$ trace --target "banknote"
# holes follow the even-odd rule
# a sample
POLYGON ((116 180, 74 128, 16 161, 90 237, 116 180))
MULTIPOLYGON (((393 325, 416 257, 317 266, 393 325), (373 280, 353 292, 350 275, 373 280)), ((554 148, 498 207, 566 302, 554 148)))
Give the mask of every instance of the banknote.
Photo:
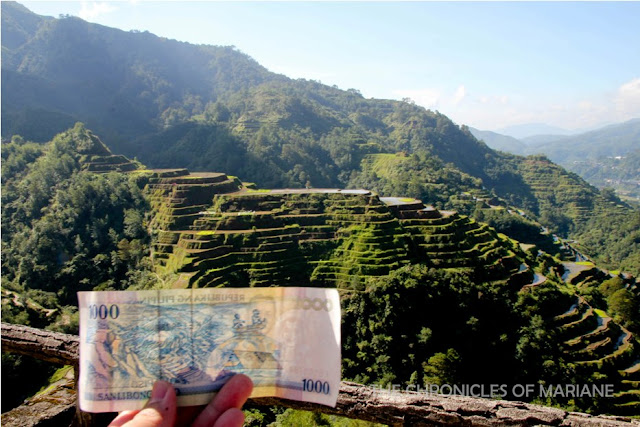
POLYGON ((207 403, 229 378, 237 373, 247 374, 254 382, 252 397, 271 396, 335 406, 340 384, 341 369, 340 304, 337 289, 289 287, 264 288, 219 288, 137 291, 79 292, 80 324, 80 375, 78 386, 80 409, 90 412, 111 412, 142 408, 149 398, 154 381, 160 378, 175 385, 179 406, 202 405, 207 403))

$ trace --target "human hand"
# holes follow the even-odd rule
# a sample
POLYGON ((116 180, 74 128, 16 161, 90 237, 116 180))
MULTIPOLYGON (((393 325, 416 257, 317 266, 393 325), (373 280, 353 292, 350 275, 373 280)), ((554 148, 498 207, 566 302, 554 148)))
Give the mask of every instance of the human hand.
POLYGON ((175 390, 170 383, 163 381, 158 381, 154 384, 150 400, 142 410, 121 412, 108 427, 165 427, 189 425, 196 427, 212 426, 217 427, 241 427, 244 422, 244 415, 241 408, 251 393, 253 384, 250 378, 242 374, 237 374, 230 379, 221 389, 209 404, 205 406, 182 407, 178 409, 175 390))

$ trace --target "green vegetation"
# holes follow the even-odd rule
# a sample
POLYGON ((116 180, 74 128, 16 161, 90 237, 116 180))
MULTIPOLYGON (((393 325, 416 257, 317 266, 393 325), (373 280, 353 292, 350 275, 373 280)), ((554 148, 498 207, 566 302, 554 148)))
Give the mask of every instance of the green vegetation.
POLYGON ((577 241, 577 247, 586 254, 592 254, 595 261, 602 267, 618 269, 637 275, 640 270, 640 211, 631 212, 621 206, 615 201, 608 201, 595 208, 591 217, 574 234, 577 241))
MULTIPOLYGON (((238 179, 221 173, 190 173, 186 168, 127 172, 117 165, 132 164, 126 158, 114 155, 81 123, 42 146, 16 139, 3 144, 3 158, 15 175, 3 177, 3 319, 70 332, 78 330, 73 294, 76 290, 169 287, 308 285, 340 288, 344 312, 343 377, 367 383, 418 385, 436 384, 549 383, 613 382, 616 386, 616 399, 569 401, 558 397, 546 403, 593 411, 635 413, 633 363, 638 354, 638 294, 632 280, 609 276, 587 265, 566 284, 561 281, 562 267, 558 260, 537 250, 545 245, 564 253, 548 234, 541 234, 539 225, 500 203, 472 183, 460 194, 461 206, 508 234, 459 213, 429 208, 411 197, 384 198, 365 190, 318 190, 312 189, 257 191, 244 188, 238 179), (109 172, 86 166, 90 164, 111 164, 122 172, 109 172), (526 253, 510 234, 530 242, 526 253)), ((271 414, 252 412, 252 426, 275 422, 288 425, 311 421, 317 424, 350 425, 351 421, 301 412, 283 411, 271 414)), ((27 378, 50 377, 46 367, 5 354, 2 361, 9 371, 27 378)), ((402 166, 414 156, 391 155, 367 157, 375 169, 378 158, 402 166)), ((43 385, 34 379, 35 388, 21 388, 22 399, 43 385)), ((8 407, 19 402, 12 396, 2 403, 8 407)))
POLYGON ((143 224, 147 203, 134 179, 118 173, 82 173, 87 164, 110 155, 105 146, 79 123, 72 129, 58 136, 49 144, 43 146, 39 156, 31 156, 31 148, 15 140, 3 147, 2 153, 11 165, 22 163, 26 166, 13 176, 3 174, 2 203, 3 285, 15 292, 34 290, 42 291, 42 306, 50 309, 56 309, 54 302, 66 305, 75 304, 75 292, 80 290, 103 289, 122 289, 142 279, 149 238, 143 224), (60 288, 56 283, 67 283, 71 285, 60 288))
MULTIPOLYGON (((476 140, 466 126, 458 126, 443 115, 417 106, 410 102, 366 99, 355 90, 342 90, 312 81, 294 80, 270 72, 232 47, 195 46, 142 33, 129 33, 92 25, 76 18, 46 19, 33 14, 15 3, 3 2, 3 54, 3 136, 22 135, 28 140, 46 141, 69 126, 68 119, 81 120, 109 140, 114 149, 153 167, 186 167, 193 171, 206 170, 232 172, 243 181, 260 183, 262 187, 311 187, 368 188, 384 196, 401 196, 417 198, 442 209, 453 209, 462 214, 473 214, 477 198, 521 208, 533 219, 563 236, 585 241, 584 252, 608 268, 618 264, 634 274, 640 273, 636 244, 613 248, 625 235, 606 232, 608 213, 615 209, 618 222, 633 225, 635 212, 627 206, 610 207, 608 194, 600 195, 597 189, 540 156, 522 157, 494 151, 476 140), (93 81, 91 85, 78 85, 79 81, 93 81)), ((115 156, 102 163, 117 166, 122 159, 115 156)), ((135 167, 124 162, 120 170, 130 170, 135 167)), ((90 167, 100 169, 106 166, 93 161, 90 167)))
POLYGON ((598 159, 591 159, 580 161, 576 161, 566 164, 567 169, 571 170, 579 175, 592 184, 602 189, 609 188, 614 190, 622 199, 633 203, 637 206, 640 201, 640 190, 639 188, 640 176, 638 172, 640 169, 640 149, 636 149, 621 156, 614 157, 610 155, 606 157, 598 159))
MULTIPOLYGON (((143 286, 148 280, 151 264, 148 259, 150 238, 143 223, 148 205, 135 179, 117 172, 99 173, 85 172, 89 163, 112 155, 94 135, 79 124, 45 145, 35 145, 16 138, 2 146, 2 317, 5 322, 18 323, 70 333, 78 333, 76 292, 81 290, 124 289, 132 285, 143 286)), ((25 357, 2 354, 2 364, 8 379, 13 378, 14 392, 3 394, 2 408, 11 407, 39 389, 43 379, 50 376, 49 367, 25 357)))
MULTIPOLYGON (((561 239, 576 239, 574 246, 600 266, 640 274, 640 215, 609 191, 601 191, 540 155, 523 157, 493 151, 473 137, 468 128, 407 101, 365 99, 359 92, 275 75, 232 47, 195 46, 140 33, 127 33, 90 24, 76 18, 44 19, 14 3, 2 2, 3 132, 2 152, 2 320, 70 332, 77 332, 76 290, 167 287, 309 285, 339 287, 344 305, 344 377, 377 384, 474 383, 614 383, 616 400, 552 400, 545 402, 575 409, 637 414, 638 286, 630 276, 612 278, 586 263, 563 280, 560 258, 572 250, 561 239), (85 121, 119 151, 161 171, 114 154, 80 123, 66 131, 77 120, 85 121), (243 188, 242 180, 268 188, 293 187, 297 192, 243 188), (366 188, 374 192, 322 191, 313 188, 366 188), (187 171, 226 171, 240 177, 187 171), (561 238, 540 232, 540 224, 561 238), (401 197, 388 203, 378 196, 401 197)), ((39 389, 38 379, 52 375, 46 366, 3 354, 10 380, 25 386, 3 399, 3 409, 39 389)), ((325 424, 326 417, 285 411, 269 417, 286 425, 310 420, 325 424)))

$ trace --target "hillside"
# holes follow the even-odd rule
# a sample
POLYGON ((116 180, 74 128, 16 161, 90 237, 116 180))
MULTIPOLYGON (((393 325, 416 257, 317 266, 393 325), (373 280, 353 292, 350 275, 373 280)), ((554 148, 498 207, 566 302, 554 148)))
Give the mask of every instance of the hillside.
POLYGON ((497 133, 505 135, 525 141, 530 138, 534 138, 539 135, 569 135, 574 133, 566 129, 542 123, 524 123, 526 124, 521 124, 509 126, 496 130, 497 133))
POLYGON ((520 140, 510 136, 490 131, 480 130, 474 128, 470 128, 471 133, 480 141, 482 141, 492 148, 492 149, 520 155, 524 155, 527 150, 527 145, 520 140))
POLYGON ((596 160, 601 160, 611 157, 624 156, 636 149, 640 143, 640 119, 634 119, 623 123, 608 126, 592 131, 576 135, 563 137, 553 141, 536 145, 530 149, 529 153, 535 152, 544 153, 552 160, 567 167, 574 163, 596 160))
MULTIPOLYGON (((294 80, 272 73, 233 47, 195 45, 169 40, 148 33, 126 32, 93 24, 71 17, 56 19, 40 17, 13 2, 2 2, 3 31, 2 68, 2 97, 3 137, 19 134, 27 140, 44 142, 79 120, 109 141, 114 150, 156 168, 184 167, 194 171, 224 170, 248 182, 257 182, 266 187, 367 187, 384 195, 405 194, 442 208, 472 214, 476 202, 465 195, 480 191, 487 197, 497 197, 519 208, 558 233, 579 234, 591 206, 602 206, 604 213, 607 205, 592 186, 573 176, 570 185, 541 190, 540 183, 553 186, 553 176, 566 174, 554 165, 535 169, 535 175, 530 173, 533 160, 494 151, 474 138, 467 126, 458 126, 445 116, 406 102, 363 98, 356 89, 342 90, 306 80, 294 80), (407 161, 393 164, 398 169, 385 176, 367 169, 373 157, 405 156, 407 161)), ((605 245, 592 245, 591 257, 605 261, 606 246, 619 240, 615 234, 604 236, 605 245)), ((630 251, 622 251, 607 259, 625 260, 630 251)), ((628 209, 629 222, 634 213, 628 209)))
POLYGON ((622 123, 608 126, 592 131, 577 135, 567 136, 559 135, 539 136, 536 144, 529 138, 522 139, 528 146, 526 153, 543 153, 555 162, 569 170, 576 173, 590 183, 600 188, 613 188, 621 198, 637 204, 640 199, 640 168, 638 162, 638 147, 640 143, 640 119, 635 119, 622 123))
MULTIPOLYGON (((564 262, 514 240, 459 212, 439 209, 407 196, 385 197, 366 189, 262 189, 221 172, 190 172, 185 168, 149 169, 112 152, 91 132, 79 123, 44 146, 16 139, 3 145, 3 164, 12 165, 3 181, 3 279, 2 290, 3 320, 72 332, 77 329, 77 309, 72 305, 78 289, 147 289, 169 287, 307 285, 339 288, 343 306, 343 376, 367 383, 438 384, 537 383, 606 383, 615 385, 614 398, 569 400, 561 397, 546 402, 600 412, 637 414, 638 325, 637 310, 639 299, 637 283, 591 267, 564 262)), ((3 357, 3 361, 26 388, 40 383, 24 379, 43 374, 23 361, 17 368, 3 357)), ((380 162, 404 162, 403 158, 369 158, 371 169, 380 172, 380 162)), ((486 207, 487 212, 507 212, 499 206, 486 207)))
POLYGON ((565 168, 576 173, 591 184, 599 188, 614 188, 619 196, 626 200, 636 204, 640 199, 640 169, 638 163, 638 145, 640 141, 640 118, 627 122, 576 135, 567 136, 562 134, 546 135, 535 135, 518 140, 509 136, 493 132, 470 129, 474 136, 494 149, 515 154, 530 154, 542 153, 565 168))
POLYGON ((613 188, 623 197, 636 202, 640 199, 640 170, 638 163, 638 148, 640 144, 640 119, 635 119, 616 125, 612 125, 593 131, 578 135, 561 138, 555 141, 545 143, 529 148, 529 152, 542 152, 555 162, 576 173, 592 184, 601 188, 608 187, 613 188))
POLYGON ((580 161, 576 161, 566 166, 570 170, 578 174, 586 180, 599 188, 612 187, 620 197, 637 205, 640 201, 640 148, 629 152, 622 156, 610 157, 580 161))

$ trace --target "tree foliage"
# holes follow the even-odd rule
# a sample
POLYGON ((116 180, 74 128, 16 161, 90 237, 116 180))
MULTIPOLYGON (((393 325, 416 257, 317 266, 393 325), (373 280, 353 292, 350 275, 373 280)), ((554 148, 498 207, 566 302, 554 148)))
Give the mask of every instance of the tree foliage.
POLYGON ((117 173, 101 174, 86 173, 81 170, 81 157, 104 147, 79 123, 73 129, 57 136, 51 143, 36 150, 32 145, 14 141, 3 146, 3 155, 9 164, 23 167, 8 170, 16 172, 3 177, 2 208, 3 279, 9 281, 16 289, 37 290, 56 293, 61 304, 74 304, 76 291, 103 288, 123 289, 128 286, 130 279, 144 269, 149 241, 144 221, 148 205, 139 186, 125 175, 117 173))

